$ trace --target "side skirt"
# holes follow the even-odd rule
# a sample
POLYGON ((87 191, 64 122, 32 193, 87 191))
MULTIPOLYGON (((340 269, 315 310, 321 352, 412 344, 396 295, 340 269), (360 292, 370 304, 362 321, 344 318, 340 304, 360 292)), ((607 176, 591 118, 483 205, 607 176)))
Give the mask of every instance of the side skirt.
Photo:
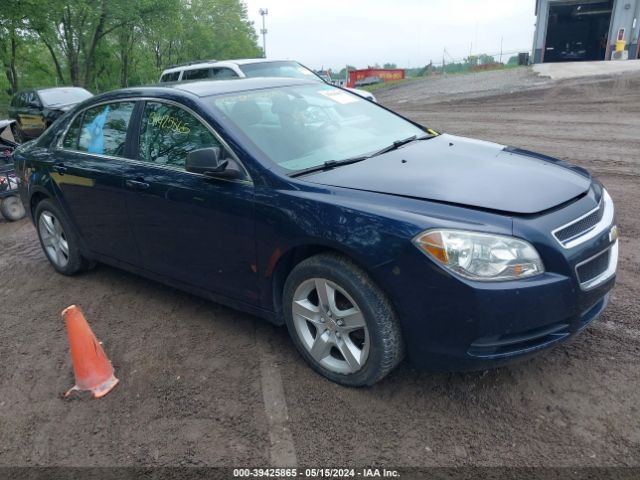
POLYGON ((206 299, 211 301, 261 318, 279 326, 284 325, 284 321, 275 312, 241 301, 217 294, 202 288, 181 282, 132 265, 103 255, 97 254, 92 252, 90 258, 96 261, 149 279, 206 299))

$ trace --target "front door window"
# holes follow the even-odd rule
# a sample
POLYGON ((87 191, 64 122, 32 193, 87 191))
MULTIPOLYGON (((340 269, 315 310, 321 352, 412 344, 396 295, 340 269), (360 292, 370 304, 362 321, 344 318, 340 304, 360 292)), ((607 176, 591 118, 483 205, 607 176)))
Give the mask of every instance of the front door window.
POLYGON ((190 151, 211 147, 220 146, 220 143, 207 127, 185 110, 173 105, 157 102, 147 102, 142 121, 140 136, 139 160, 159 165, 168 166, 184 169, 187 155, 190 151))

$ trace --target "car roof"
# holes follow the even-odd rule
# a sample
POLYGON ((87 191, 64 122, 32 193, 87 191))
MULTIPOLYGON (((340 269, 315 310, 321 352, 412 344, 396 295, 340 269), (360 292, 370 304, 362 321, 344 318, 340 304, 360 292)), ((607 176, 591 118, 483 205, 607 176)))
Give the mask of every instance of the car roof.
POLYGON ((118 90, 99 95, 99 100, 104 100, 110 97, 121 96, 126 93, 133 94, 137 96, 152 95, 175 92, 185 92, 200 97, 204 97, 272 88, 303 85, 317 85, 317 82, 303 79, 289 78, 275 78, 262 77, 258 78, 235 79, 225 80, 210 80, 164 83, 157 85, 130 88, 118 90))
POLYGON ((276 78, 263 77, 261 78, 250 78, 223 80, 209 80, 189 82, 181 82, 172 84, 173 88, 185 91, 201 97, 253 90, 291 86, 297 85, 316 84, 315 82, 302 79, 288 78, 276 78))
POLYGON ((190 63, 182 65, 174 66, 163 70, 162 75, 189 70, 200 69, 198 68, 213 66, 220 62, 214 60, 212 61, 205 61, 194 63, 190 63))
POLYGON ((265 59, 267 58, 255 58, 251 59, 242 59, 224 60, 230 63, 234 63, 238 65, 243 65, 257 63, 283 62, 284 61, 298 63, 297 61, 293 60, 265 59))
POLYGON ((172 67, 163 70, 162 75, 183 71, 199 69, 205 67, 223 66, 231 64, 240 66, 243 65, 260 63, 283 62, 290 62, 299 63, 294 60, 279 60, 260 58, 254 58, 252 59, 236 59, 212 61, 205 61, 172 67))

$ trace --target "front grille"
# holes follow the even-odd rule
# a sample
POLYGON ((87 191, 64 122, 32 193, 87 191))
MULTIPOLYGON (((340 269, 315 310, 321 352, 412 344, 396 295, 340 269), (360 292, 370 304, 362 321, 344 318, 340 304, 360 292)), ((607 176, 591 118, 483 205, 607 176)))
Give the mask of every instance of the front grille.
POLYGON ((597 225, 602 220, 605 210, 602 204, 600 204, 599 208, 583 218, 559 230, 554 232, 555 237, 564 245, 569 241, 586 233, 597 225))
POLYGON ((583 284, 594 279, 603 273, 608 269, 610 261, 610 250, 608 250, 581 265, 576 268, 580 284, 583 284))

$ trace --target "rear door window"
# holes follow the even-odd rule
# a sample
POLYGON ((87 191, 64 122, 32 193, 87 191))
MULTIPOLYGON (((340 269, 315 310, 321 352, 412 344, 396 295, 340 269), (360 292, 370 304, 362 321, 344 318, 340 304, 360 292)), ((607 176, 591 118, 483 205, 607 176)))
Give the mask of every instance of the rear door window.
POLYGON ((232 69, 224 67, 220 68, 214 68, 212 69, 213 77, 217 80, 225 79, 238 78, 238 76, 232 69))
POLYGON ((168 166, 184 169, 187 155, 191 151, 199 149, 220 146, 220 143, 207 127, 191 114, 178 106, 157 102, 147 102, 144 111, 141 126, 139 148, 139 160, 159 165, 168 166))
POLYGON ((183 80, 192 80, 205 79, 209 78, 210 73, 208 68, 202 68, 204 69, 199 69, 185 70, 183 73, 183 80))
MULTIPOLYGON (((84 112, 77 150, 90 153, 113 156, 123 157, 129 123, 134 108, 135 102, 117 102, 90 108, 84 112)), ((72 134, 71 128, 68 134, 72 134)))

